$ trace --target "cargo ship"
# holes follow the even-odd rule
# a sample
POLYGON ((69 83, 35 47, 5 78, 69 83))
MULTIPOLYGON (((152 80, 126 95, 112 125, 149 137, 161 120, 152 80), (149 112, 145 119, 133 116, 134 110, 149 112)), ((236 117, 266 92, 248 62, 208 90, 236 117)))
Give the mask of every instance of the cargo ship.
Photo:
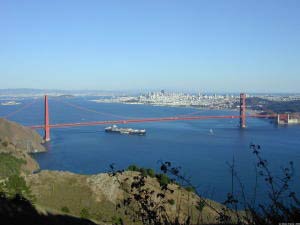
POLYGON ((120 128, 115 125, 113 125, 105 128, 105 132, 116 133, 122 134, 135 135, 144 135, 146 134, 146 130, 144 129, 138 130, 140 129, 124 128, 120 128))

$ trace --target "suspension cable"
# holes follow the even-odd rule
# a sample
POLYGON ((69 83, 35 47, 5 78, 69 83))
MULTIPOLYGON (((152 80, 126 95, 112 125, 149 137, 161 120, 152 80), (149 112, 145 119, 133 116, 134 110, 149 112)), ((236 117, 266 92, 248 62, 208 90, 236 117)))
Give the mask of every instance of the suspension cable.
MULTIPOLYGON (((58 99, 54 99, 57 101, 70 106, 78 109, 81 110, 98 114, 108 116, 112 116, 117 118, 126 119, 136 119, 136 117, 121 116, 119 115, 109 113, 105 113, 101 112, 81 106, 72 103, 66 102, 58 99)), ((187 113, 187 114, 176 115, 173 117, 182 117, 189 116, 200 113, 199 111, 194 111, 196 112, 187 113)))
POLYGON ((3 118, 7 119, 8 118, 22 111, 32 105, 36 103, 38 99, 39 101, 40 99, 41 98, 37 98, 35 99, 31 102, 30 102, 22 107, 4 116, 3 118))
POLYGON ((94 113, 97 114, 103 115, 106 116, 112 116, 117 118, 126 119, 134 119, 133 117, 123 116, 118 115, 109 113, 105 113, 91 109, 81 106, 71 103, 67 102, 57 99, 55 99, 55 100, 64 104, 72 107, 81 110, 94 113))

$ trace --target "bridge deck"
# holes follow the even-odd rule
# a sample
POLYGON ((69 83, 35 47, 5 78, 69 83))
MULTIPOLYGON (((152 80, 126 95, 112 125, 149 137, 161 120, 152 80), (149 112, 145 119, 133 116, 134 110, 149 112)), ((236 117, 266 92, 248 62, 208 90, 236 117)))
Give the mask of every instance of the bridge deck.
MULTIPOLYGON (((179 121, 192 120, 197 120, 218 119, 240 119, 241 117, 242 116, 230 115, 226 116, 202 116, 180 117, 172 117, 154 118, 132 119, 126 120, 122 120, 100 121, 82 122, 76 123, 72 123, 50 124, 49 127, 51 128, 57 128, 70 127, 91 126, 110 124, 121 124, 134 123, 155 122, 179 121)), ((255 118, 274 118, 278 116, 274 114, 268 115, 262 115, 257 114, 253 115, 249 115, 246 117, 255 118)), ((46 126, 44 125, 36 125, 32 126, 28 126, 34 129, 43 128, 46 126)))

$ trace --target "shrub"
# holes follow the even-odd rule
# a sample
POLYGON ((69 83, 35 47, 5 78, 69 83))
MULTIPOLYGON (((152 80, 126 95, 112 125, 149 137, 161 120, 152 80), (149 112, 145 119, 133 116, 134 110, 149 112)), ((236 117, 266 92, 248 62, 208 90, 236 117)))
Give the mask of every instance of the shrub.
POLYGON ((87 208, 83 208, 80 213, 80 217, 83 218, 88 219, 90 216, 89 210, 87 208))
POLYGON ((158 174, 157 176, 158 182, 159 182, 161 186, 165 186, 169 184, 170 182, 170 181, 169 177, 165 174, 158 174))
POLYGON ((123 225, 124 224, 122 218, 114 216, 112 218, 112 224, 115 225, 123 225))
POLYGON ((196 192, 194 187, 190 186, 189 186, 185 187, 185 189, 186 191, 195 193, 196 192))
POLYGON ((128 166, 127 170, 130 171, 139 171, 140 168, 137 166, 133 164, 133 165, 128 166))
POLYGON ((153 177, 151 178, 155 177, 155 171, 152 169, 147 169, 147 172, 148 176, 153 177))
POLYGON ((140 172, 142 176, 146 176, 144 177, 148 176, 153 177, 151 178, 155 177, 155 172, 154 170, 150 168, 146 168, 140 167, 136 165, 132 164, 133 165, 128 166, 127 171, 133 171, 140 172))
POLYGON ((7 141, 3 141, 5 142, 2 142, 2 144, 4 147, 8 147, 8 143, 9 144, 7 141))
POLYGON ((168 202, 170 205, 174 205, 175 204, 175 200, 173 199, 169 199, 168 202))
POLYGON ((65 213, 69 213, 70 211, 68 207, 64 206, 61 208, 61 211, 65 213))
POLYGON ((140 170, 139 170, 141 174, 141 175, 146 177, 148 174, 147 175, 147 170, 144 168, 140 168, 140 170))

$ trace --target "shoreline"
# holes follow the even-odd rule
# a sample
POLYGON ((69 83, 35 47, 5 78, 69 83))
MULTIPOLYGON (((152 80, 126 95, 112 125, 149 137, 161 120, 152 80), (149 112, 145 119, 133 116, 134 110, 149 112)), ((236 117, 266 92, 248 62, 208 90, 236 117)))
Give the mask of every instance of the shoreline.
MULTIPOLYGON (((135 103, 117 102, 109 102, 94 100, 87 100, 98 104, 102 103, 105 104, 115 104, 134 105, 141 105, 158 107, 162 107, 179 108, 184 108, 195 109, 201 111, 232 111, 239 112, 239 108, 233 109, 235 108, 206 108, 198 107, 190 105, 177 105, 159 104, 155 104, 139 103, 135 103)), ((261 113, 264 111, 255 110, 251 109, 247 109, 247 112, 254 113, 261 113)))

